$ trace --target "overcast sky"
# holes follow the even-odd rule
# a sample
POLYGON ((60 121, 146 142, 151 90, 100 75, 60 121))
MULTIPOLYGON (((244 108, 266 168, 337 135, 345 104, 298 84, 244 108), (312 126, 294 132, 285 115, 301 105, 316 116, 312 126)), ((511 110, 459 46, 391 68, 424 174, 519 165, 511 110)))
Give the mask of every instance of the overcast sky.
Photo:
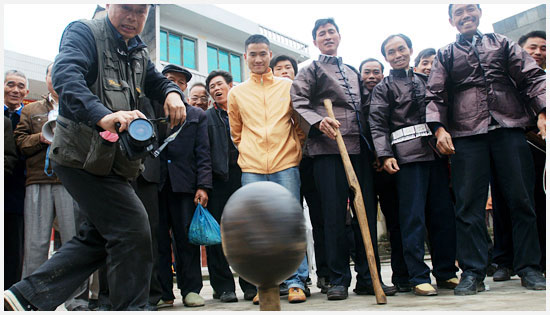
MULTIPOLYGON (((319 52, 312 42, 311 30, 317 18, 333 17, 340 28, 342 38, 338 54, 343 57, 345 63, 358 67, 362 60, 371 57, 384 61, 380 51, 381 42, 390 34, 403 33, 411 38, 413 45, 413 59, 420 50, 430 47, 439 48, 454 40, 457 32, 448 22, 447 8, 448 4, 217 4, 222 8, 310 45, 310 57, 317 58, 319 52)), ((58 50, 59 43, 63 30, 68 23, 78 19, 91 18, 97 4, 4 4, 4 49, 49 60, 53 60, 58 50)), ((492 24, 498 21, 541 4, 543 2, 533 2, 525 4, 481 4, 483 12, 480 28, 481 32, 493 32, 492 24)))

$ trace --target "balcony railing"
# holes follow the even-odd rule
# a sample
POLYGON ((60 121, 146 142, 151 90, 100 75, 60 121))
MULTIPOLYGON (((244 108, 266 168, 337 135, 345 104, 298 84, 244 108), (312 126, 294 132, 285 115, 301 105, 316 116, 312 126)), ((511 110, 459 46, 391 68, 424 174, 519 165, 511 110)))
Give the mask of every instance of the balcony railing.
POLYGON ((265 36, 270 40, 283 44, 303 54, 307 55, 309 54, 308 49, 308 45, 306 44, 291 38, 287 36, 260 25, 260 33, 265 36))

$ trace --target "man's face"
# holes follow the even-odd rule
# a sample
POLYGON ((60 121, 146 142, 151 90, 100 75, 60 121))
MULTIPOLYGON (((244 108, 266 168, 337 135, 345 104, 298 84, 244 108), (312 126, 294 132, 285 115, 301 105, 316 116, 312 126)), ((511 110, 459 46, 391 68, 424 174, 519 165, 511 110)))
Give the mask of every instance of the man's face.
POLYGON ((20 105, 25 97, 28 95, 29 91, 26 85, 26 80, 22 77, 11 74, 6 76, 4 86, 4 101, 5 105, 6 105, 12 109, 14 109, 20 105))
POLYGON ((432 55, 421 59, 417 67, 415 67, 414 71, 417 72, 422 73, 428 76, 429 76, 435 55, 432 55))
POLYGON ((52 80, 51 71, 52 73, 53 64, 49 66, 46 78, 47 88, 50 93, 56 98, 57 98, 57 94, 53 87, 52 80))
POLYGON ((126 41, 136 36, 142 32, 148 15, 149 5, 145 4, 106 4, 109 20, 126 41))
POLYGON ((384 48, 386 55, 385 59, 391 66, 394 70, 405 69, 409 68, 410 58, 411 53, 412 55, 412 49, 409 49, 404 39, 398 36, 395 36, 389 40, 386 44, 384 48))
POLYGON ((274 76, 281 77, 285 77, 294 80, 295 75, 294 70, 292 63, 288 60, 282 60, 284 61, 280 61, 274 66, 273 71, 274 76))
POLYGON ((216 103, 221 105, 226 106, 227 102, 227 98, 229 90, 233 87, 233 83, 227 84, 225 80, 222 76, 215 76, 209 83, 209 93, 216 103))
POLYGON ((462 34, 471 36, 475 34, 479 25, 482 13, 476 4, 453 4, 451 14, 452 18, 449 19, 449 22, 462 34))
POLYGON ((334 56, 338 55, 337 54, 337 50, 341 39, 340 35, 333 24, 327 23, 317 29, 316 34, 316 38, 314 41, 314 45, 320 50, 322 54, 334 56))
POLYGON ((169 72, 165 74, 166 78, 173 82, 183 91, 185 91, 187 88, 187 80, 184 74, 177 72, 169 72))
POLYGON ((269 72, 269 64, 272 57, 272 53, 270 50, 268 45, 264 43, 253 43, 248 45, 246 49, 246 53, 244 57, 251 72, 260 75, 269 72))
POLYGON ((538 37, 532 37, 528 38, 523 47, 535 60, 541 68, 545 68, 546 58, 546 40, 542 38, 538 37))
POLYGON ((194 87, 190 90, 189 95, 188 101, 190 105, 201 108, 202 109, 206 111, 209 105, 209 99, 205 88, 199 85, 194 87))
POLYGON ((361 69, 361 77, 363 82, 363 86, 370 91, 374 90, 372 89, 384 78, 383 72, 379 63, 375 61, 370 61, 365 63, 364 63, 361 69))

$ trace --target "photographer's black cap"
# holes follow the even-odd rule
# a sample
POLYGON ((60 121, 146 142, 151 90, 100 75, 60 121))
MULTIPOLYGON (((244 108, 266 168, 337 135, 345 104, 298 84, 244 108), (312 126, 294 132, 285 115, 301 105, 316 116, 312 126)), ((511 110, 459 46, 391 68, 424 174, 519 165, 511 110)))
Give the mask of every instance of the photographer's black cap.
POLYGON ((163 76, 164 75, 167 73, 171 72, 175 72, 182 73, 186 78, 187 82, 191 81, 192 75, 188 70, 181 67, 177 65, 173 64, 168 64, 170 65, 166 65, 162 71, 163 76))

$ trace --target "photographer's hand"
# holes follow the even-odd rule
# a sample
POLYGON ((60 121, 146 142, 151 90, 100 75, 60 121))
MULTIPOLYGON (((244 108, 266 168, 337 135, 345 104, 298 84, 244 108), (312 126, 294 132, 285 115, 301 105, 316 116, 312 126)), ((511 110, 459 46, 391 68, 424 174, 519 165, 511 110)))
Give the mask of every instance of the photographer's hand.
POLYGON ((107 130, 113 133, 118 133, 115 127, 115 123, 118 122, 121 124, 119 131, 124 131, 127 127, 131 121, 137 118, 142 118, 146 119, 146 116, 138 110, 134 110, 132 111, 119 111, 106 115, 102 119, 98 121, 97 125, 105 130, 107 130))
POLYGON ((200 201, 200 204, 204 207, 206 207, 208 202, 208 196, 207 192, 203 189, 199 189, 201 188, 197 189, 194 200, 195 205, 197 205, 200 201))
POLYGON ((184 104, 179 93, 175 92, 170 92, 166 97, 164 105, 164 110, 166 115, 170 117, 170 127, 171 129, 178 125, 182 124, 186 118, 186 109, 184 104))

